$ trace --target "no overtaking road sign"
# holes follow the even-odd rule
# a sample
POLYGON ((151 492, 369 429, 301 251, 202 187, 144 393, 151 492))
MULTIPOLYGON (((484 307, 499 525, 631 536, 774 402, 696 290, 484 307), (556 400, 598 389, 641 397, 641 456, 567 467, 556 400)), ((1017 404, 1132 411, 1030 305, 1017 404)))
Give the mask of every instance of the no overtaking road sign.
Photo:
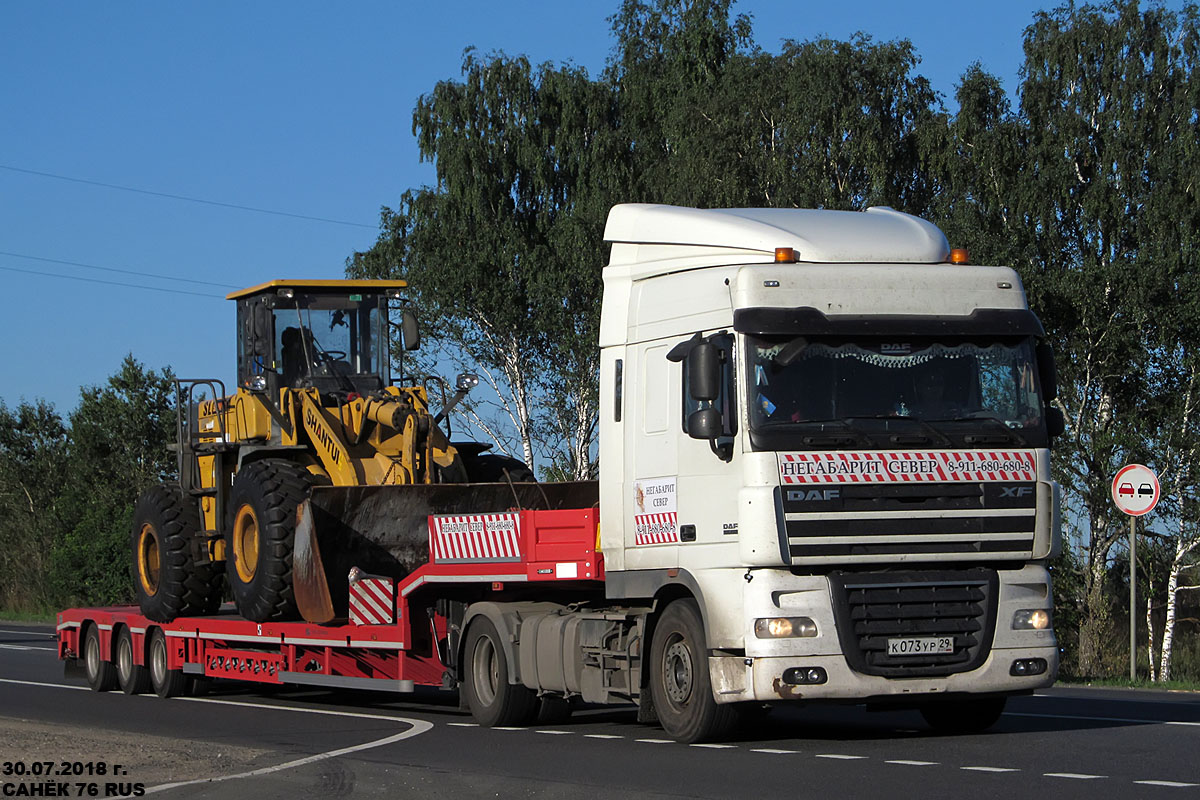
POLYGON ((1155 472, 1142 464, 1130 464, 1119 470, 1112 482, 1111 491, 1114 502, 1121 511, 1130 516, 1140 516, 1149 513, 1156 505, 1160 496, 1160 486, 1155 472))

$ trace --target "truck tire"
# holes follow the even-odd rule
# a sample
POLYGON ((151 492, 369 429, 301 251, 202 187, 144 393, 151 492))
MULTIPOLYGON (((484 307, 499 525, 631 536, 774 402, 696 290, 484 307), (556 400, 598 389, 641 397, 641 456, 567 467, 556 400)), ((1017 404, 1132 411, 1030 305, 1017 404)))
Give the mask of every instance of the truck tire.
POLYGON ((675 600, 666 607, 655 627, 651 644, 651 690, 654 706, 663 729, 675 740, 685 743, 692 743, 721 737, 731 731, 737 723, 737 713, 731 705, 716 703, 712 692, 708 668, 708 654, 700 611, 694 599, 675 600))
POLYGON ((300 465, 277 459, 264 459, 245 466, 235 476, 230 496, 228 521, 225 529, 227 577, 238 612, 248 620, 258 622, 293 619, 297 613, 292 584, 293 553, 297 508, 304 499, 310 487, 309 473, 300 465))
POLYGON ((502 643, 494 625, 489 619, 481 616, 472 621, 466 637, 464 653, 465 678, 463 685, 468 707, 476 721, 486 727, 521 725, 531 723, 538 711, 539 705, 536 693, 523 685, 509 683, 509 670, 502 643))
POLYGON ((187 694, 191 678, 179 670, 168 669, 168 663, 166 637, 161 629, 155 628, 151 635, 148 651, 149 679, 154 692, 160 697, 166 699, 187 694))
POLYGON ((921 707, 920 712, 927 723, 936 733, 953 734, 966 734, 982 732, 997 722, 1002 714, 1006 704, 1006 697, 994 698, 958 699, 950 701, 940 701, 927 703, 921 707))
POLYGON ((149 674, 146 666, 135 664, 132 635, 128 627, 122 626, 117 636, 116 649, 116 663, 117 683, 126 695, 142 694, 150 688, 149 674))
POLYGON ((134 511, 131 535, 134 584, 142 614, 153 621, 168 622, 178 617, 211 613, 220 603, 220 573, 216 564, 209 562, 197 563, 193 562, 192 543, 202 528, 197 506, 175 485, 161 484, 150 487, 141 495, 134 511))
POLYGON ((116 671, 111 661, 105 659, 101 647, 99 628, 93 624, 88 626, 83 645, 83 656, 85 671, 88 683, 92 690, 99 692, 108 691, 116 686, 116 671))

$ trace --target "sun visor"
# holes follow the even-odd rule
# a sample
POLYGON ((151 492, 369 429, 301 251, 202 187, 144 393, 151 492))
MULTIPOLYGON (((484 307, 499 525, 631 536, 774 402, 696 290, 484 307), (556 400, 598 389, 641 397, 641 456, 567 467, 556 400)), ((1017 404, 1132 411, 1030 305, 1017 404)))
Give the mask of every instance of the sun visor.
POLYGON ((939 336, 1043 336, 1045 331, 1036 316, 1028 309, 977 309, 968 316, 898 315, 827 315, 813 307, 765 308, 741 308, 734 311, 734 329, 740 332, 761 335, 829 335, 852 336, 868 335, 939 336))

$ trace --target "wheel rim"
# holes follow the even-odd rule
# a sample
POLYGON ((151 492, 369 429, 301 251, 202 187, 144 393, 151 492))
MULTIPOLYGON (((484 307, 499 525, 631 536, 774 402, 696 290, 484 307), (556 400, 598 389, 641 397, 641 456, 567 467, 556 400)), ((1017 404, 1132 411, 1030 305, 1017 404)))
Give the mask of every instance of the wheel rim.
POLYGON ((232 535, 232 540, 235 567, 238 577, 245 583, 252 581, 256 573, 259 553, 259 529, 256 516, 251 505, 243 505, 236 514, 232 535))
POLYGON ((156 636, 151 645, 151 655, 150 664, 152 681, 156 689, 165 684, 167 671, 166 660, 166 654, 164 641, 160 638, 156 636))
POLYGON ((491 706, 496 698, 499 686, 499 660, 496 653, 495 646, 490 637, 484 635, 477 642, 472 655, 472 662, 473 680, 476 696, 484 706, 491 706))
POLYGON ((676 634, 669 641, 663 655, 663 681, 668 699, 675 705, 685 705, 693 691, 694 673, 691 652, 685 639, 676 634))
POLYGON ((89 635, 85 643, 85 660, 88 677, 90 681, 95 679, 99 672, 99 668, 100 661, 98 640, 94 637, 89 635))
POLYGON ((127 682, 132 671, 132 647, 127 633, 120 638, 118 645, 118 652, 117 657, 118 675, 122 684, 127 682))
POLYGON ((137 560, 139 581, 144 592, 150 596, 155 595, 159 586, 161 565, 159 544, 157 532, 151 524, 147 523, 142 526, 138 538, 137 560))

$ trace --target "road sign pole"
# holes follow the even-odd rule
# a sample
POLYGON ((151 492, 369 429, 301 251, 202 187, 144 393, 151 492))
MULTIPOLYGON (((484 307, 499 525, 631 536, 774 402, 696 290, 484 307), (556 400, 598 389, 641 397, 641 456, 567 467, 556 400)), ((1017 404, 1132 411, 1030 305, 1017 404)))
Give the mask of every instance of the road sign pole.
POLYGON ((1130 647, 1130 682, 1136 681, 1136 546, 1136 530, 1137 516, 1130 516, 1129 549, 1129 580, 1130 584, 1129 595, 1129 625, 1130 647))

